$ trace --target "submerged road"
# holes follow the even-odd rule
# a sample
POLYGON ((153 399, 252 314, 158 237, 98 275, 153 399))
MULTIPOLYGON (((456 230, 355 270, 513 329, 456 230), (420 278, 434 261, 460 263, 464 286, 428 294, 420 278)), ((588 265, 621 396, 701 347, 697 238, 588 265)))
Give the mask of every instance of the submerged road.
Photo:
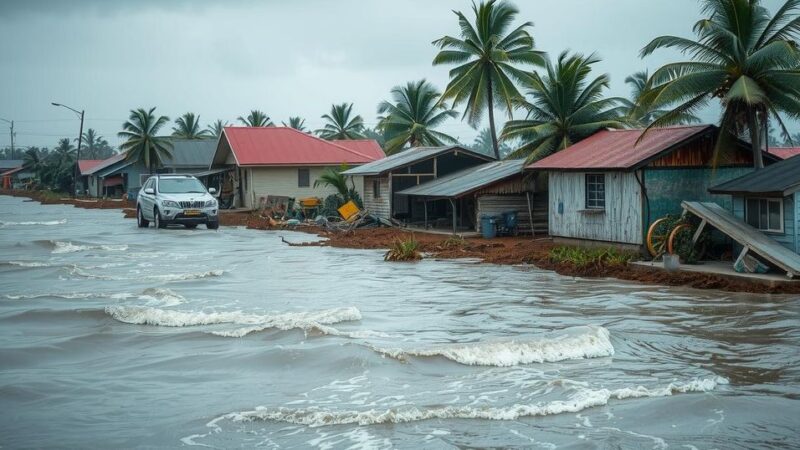
POLYGON ((278 236, 298 242, 316 238, 306 234, 225 228, 218 231, 140 228, 114 210, 85 210, 62 205, 45 206, 19 198, 0 197, 0 447, 171 447, 184 446, 296 448, 459 448, 467 447, 574 448, 787 448, 800 446, 800 301, 799 297, 740 294, 640 285, 610 280, 575 279, 528 267, 507 267, 455 261, 383 262, 381 251, 285 246, 278 236))

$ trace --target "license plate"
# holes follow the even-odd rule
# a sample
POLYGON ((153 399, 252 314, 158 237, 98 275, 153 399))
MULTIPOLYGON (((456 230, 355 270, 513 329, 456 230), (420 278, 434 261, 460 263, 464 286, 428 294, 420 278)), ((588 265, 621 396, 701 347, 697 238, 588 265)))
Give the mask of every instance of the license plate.
POLYGON ((191 216, 196 216, 201 214, 201 212, 200 210, 190 209, 188 210, 184 210, 184 215, 191 216))

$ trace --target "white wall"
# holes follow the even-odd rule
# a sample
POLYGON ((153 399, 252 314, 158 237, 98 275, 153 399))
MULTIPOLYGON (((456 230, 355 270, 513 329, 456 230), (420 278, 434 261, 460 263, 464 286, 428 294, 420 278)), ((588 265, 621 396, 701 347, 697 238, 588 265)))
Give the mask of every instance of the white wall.
MULTIPOLYGON (((308 167, 310 172, 309 181, 309 187, 298 187, 298 171, 299 167, 256 167, 245 169, 247 173, 247 182, 245 188, 246 195, 245 206, 251 208, 258 205, 259 198, 268 195, 285 196, 297 199, 307 197, 318 197, 323 199, 329 195, 337 192, 334 188, 326 186, 314 187, 314 183, 320 176, 326 168, 322 167, 308 167)), ((361 176, 353 180, 357 191, 363 197, 363 181, 361 176)))
POLYGON ((552 236, 643 245, 641 189, 633 172, 605 172, 605 211, 601 213, 592 213, 585 210, 585 172, 551 172, 549 176, 549 229, 552 236))

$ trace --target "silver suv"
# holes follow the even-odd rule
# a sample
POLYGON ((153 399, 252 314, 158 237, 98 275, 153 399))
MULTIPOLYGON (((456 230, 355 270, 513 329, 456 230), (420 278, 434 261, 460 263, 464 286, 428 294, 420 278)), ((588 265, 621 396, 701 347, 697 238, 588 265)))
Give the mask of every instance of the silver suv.
POLYGON ((199 224, 205 224, 208 229, 215 229, 219 228, 218 207, 217 200, 211 195, 217 191, 213 188, 206 190, 204 185, 196 178, 190 175, 163 174, 150 177, 142 187, 137 197, 137 225, 141 228, 146 228, 152 220, 156 229, 165 228, 170 224, 181 224, 188 228, 195 228, 199 224))

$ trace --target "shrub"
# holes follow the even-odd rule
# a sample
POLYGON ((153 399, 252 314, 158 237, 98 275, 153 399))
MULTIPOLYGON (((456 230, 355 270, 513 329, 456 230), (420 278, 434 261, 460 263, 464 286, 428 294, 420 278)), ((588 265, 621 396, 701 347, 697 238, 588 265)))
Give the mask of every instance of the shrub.
POLYGON ((464 238, 458 235, 452 235, 445 240, 441 245, 441 247, 446 249, 459 248, 463 247, 465 244, 464 238))
POLYGON ((418 251, 419 245, 413 236, 407 240, 396 239, 384 256, 384 261, 414 261, 422 259, 422 254, 418 251))

